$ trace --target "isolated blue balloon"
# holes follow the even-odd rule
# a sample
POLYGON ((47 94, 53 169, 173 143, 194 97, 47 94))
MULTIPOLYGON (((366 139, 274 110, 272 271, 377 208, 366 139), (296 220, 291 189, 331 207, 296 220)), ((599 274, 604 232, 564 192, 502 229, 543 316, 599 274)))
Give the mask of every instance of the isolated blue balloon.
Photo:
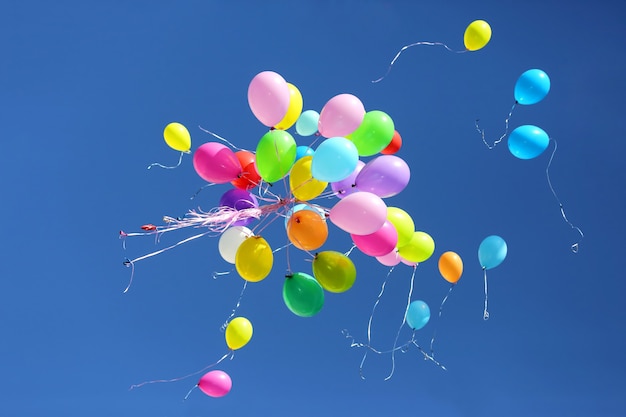
POLYGON ((478 253, 479 262, 484 269, 491 269, 497 267, 506 258, 507 252, 507 244, 500 236, 492 235, 484 239, 479 246, 478 253))
POLYGON ((508 146, 510 151, 515 157, 526 160, 535 158, 545 151, 549 144, 549 136, 545 131, 538 127, 531 125, 523 125, 513 130, 510 134, 508 140, 508 146))
POLYGON ((351 174, 356 168, 359 158, 357 149, 353 142, 343 137, 334 137, 324 140, 316 149, 311 162, 311 172, 314 179, 326 182, 335 182, 343 180, 351 174))
POLYGON ((428 322, 430 318, 430 310, 428 306, 425 302, 420 300, 412 301, 407 311, 406 318, 408 324, 413 330, 418 330, 424 327, 428 322))
POLYGON ((307 110, 302 112, 297 121, 295 127, 297 133, 301 136, 310 136, 316 133, 318 130, 319 113, 313 110, 307 110))
POLYGON ((534 104, 542 100, 548 93, 550 89, 550 80, 547 74, 543 71, 539 69, 532 69, 524 72, 518 79, 515 85, 514 92, 515 99, 519 104, 526 105, 534 104))
POLYGON ((305 156, 311 156, 314 154, 314 150, 308 146, 297 146, 296 151, 296 161, 300 159, 305 156))

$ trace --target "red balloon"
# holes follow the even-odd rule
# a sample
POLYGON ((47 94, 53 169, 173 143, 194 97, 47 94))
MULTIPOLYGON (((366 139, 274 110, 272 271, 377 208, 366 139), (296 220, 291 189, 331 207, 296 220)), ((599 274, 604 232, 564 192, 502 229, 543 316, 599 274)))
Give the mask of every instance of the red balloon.
POLYGON ((388 155, 395 154, 401 148, 402 144, 402 139, 400 135, 397 131, 394 130, 394 134, 391 141, 387 147, 381 151, 382 154, 386 154, 388 155))
POLYGON ((257 186, 261 182, 261 178, 257 171, 255 163, 256 157, 252 152, 241 150, 243 151, 234 152, 241 166, 241 174, 234 180, 230 182, 236 188, 244 190, 249 190, 257 186))

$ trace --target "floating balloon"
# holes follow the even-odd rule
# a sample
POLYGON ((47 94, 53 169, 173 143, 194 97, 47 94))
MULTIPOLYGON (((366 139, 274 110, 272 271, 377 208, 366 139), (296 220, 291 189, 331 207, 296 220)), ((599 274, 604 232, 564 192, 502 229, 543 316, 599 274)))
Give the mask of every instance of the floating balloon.
POLYGON ((401 263, 402 259, 398 253, 398 251, 396 247, 394 250, 387 254, 382 256, 377 256, 376 258, 378 262, 385 266, 393 267, 401 263))
POLYGON ((318 129, 318 125, 320 114, 314 110, 306 110, 301 114, 296 123, 296 132, 301 136, 310 136, 316 133, 318 129))
POLYGON ((366 112, 361 123, 355 131, 349 134, 349 138, 355 145, 360 156, 371 156, 380 152, 390 144, 394 134, 394 122, 386 113, 378 110, 366 112))
POLYGON ((414 222, 410 215, 404 210, 397 207, 387 207, 387 220, 392 223, 396 230, 398 235, 398 239, 397 246, 400 247, 406 245, 413 237, 415 230, 414 222))
POLYGON ((396 131, 394 131, 391 142, 382 150, 381 151, 382 154, 394 154, 398 152, 402 145, 402 139, 400 134, 396 131))
POLYGON ((387 212, 387 207, 382 199, 374 194, 366 192, 357 192, 347 196, 336 203, 329 213, 329 218, 336 226, 345 231, 352 234, 365 235, 372 233, 382 227, 386 220, 387 212))
POLYGON ((248 319, 244 317, 234 317, 228 324, 225 331, 225 339, 228 347, 233 350, 239 349, 246 345, 250 340, 253 334, 253 329, 252 325, 248 319))
POLYGON ((464 36, 464 44, 467 50, 471 51, 475 51, 480 49, 484 47, 489 41, 491 37, 492 33, 491 27, 486 21, 482 20, 476 20, 471 23, 466 29, 464 36))
POLYGON ((282 76, 272 71, 265 71, 256 75, 249 84, 248 91, 248 103, 253 113, 258 120, 267 127, 271 127, 279 123, 285 116, 289 107, 291 95, 289 86, 282 76))
POLYGON ((356 177, 355 184, 360 191, 366 191, 377 195, 382 198, 386 198, 394 196, 400 193, 407 185, 410 179, 410 169, 404 160, 394 155, 382 155, 373 159, 366 164, 356 177))
POLYGON ((415 231, 410 241, 406 244, 398 248, 398 252, 403 259, 412 262, 418 263, 423 262, 430 258, 434 252, 435 246, 434 241, 430 235, 421 231, 415 231))
POLYGON ((507 253, 507 244, 500 236, 492 235, 484 239, 479 246, 478 253, 479 262, 483 269, 491 269, 496 267, 501 264, 506 257, 507 253))
POLYGON ((290 217, 291 218, 292 214, 298 211, 303 210, 307 210, 315 212, 319 215, 322 220, 325 220, 325 212, 321 209, 306 203, 301 203, 295 205, 289 209, 285 215, 285 228, 287 228, 290 217))
POLYGON ((406 316, 407 324, 414 330, 419 330, 425 326, 428 322, 430 318, 430 310, 428 305, 424 301, 416 300, 410 303, 406 316))
POLYGON ((239 247, 248 237, 253 236, 253 234, 251 230, 244 226, 233 226, 225 230, 220 236, 218 243, 218 249, 221 256, 227 263, 235 264, 236 254, 239 247))
POLYGON ((361 235, 351 234, 351 237, 355 245, 365 254, 373 257, 386 255, 396 248, 398 240, 398 234, 393 224, 387 220, 383 224, 377 231, 367 235, 361 235))
POLYGON ((178 151, 184 152, 188 152, 191 147, 191 138, 189 133, 186 127, 178 122, 173 122, 168 124, 165 128, 163 133, 166 144, 171 148, 178 151))
POLYGON ((276 129, 286 130, 293 126, 296 122, 300 115, 302 111, 303 105, 303 101, 302 96, 300 92, 297 87, 290 83, 287 83, 290 93, 290 99, 289 106, 285 115, 281 121, 275 125, 276 129))
POLYGON ((314 151, 311 147, 302 145, 303 146, 297 146, 296 151, 296 161, 306 156, 313 156, 314 152, 314 151))
POLYGON ((358 191, 355 185, 356 178, 361 170, 365 165, 364 161, 358 160, 357 165, 351 174, 350 174, 344 179, 339 181, 331 182, 331 188, 335 194, 339 198, 343 198, 350 194, 358 191))
POLYGON ((329 182, 335 182, 343 180, 351 174, 355 169, 358 163, 359 158, 357 150, 354 144, 346 138, 340 137, 334 137, 324 140, 315 151, 312 161, 311 170, 313 177, 320 181, 329 182))
POLYGON ((257 282, 263 280, 271 271, 273 264, 273 253, 269 245, 265 239, 259 236, 251 236, 241 243, 236 253, 235 262, 236 269, 240 276, 247 281, 252 282, 257 282))
POLYGON ((443 278, 447 281, 453 284, 457 282, 460 278, 462 274, 463 270, 463 263, 461 257, 456 253, 451 251, 447 251, 440 256, 438 263, 438 268, 443 278))
POLYGON ((232 387, 232 381, 230 377, 226 372, 219 370, 214 370, 207 373, 203 376, 201 378, 197 385, 203 393, 211 397, 222 397, 229 393, 232 387))
POLYGON ((352 287, 356 278, 356 268, 353 262, 345 254, 334 251, 324 251, 315 255, 312 264, 313 274, 315 278, 323 288, 327 291, 335 293, 341 293, 346 291, 352 287))
POLYGON ((323 306, 324 302, 324 292, 322 287, 314 277, 304 273, 299 272, 286 277, 283 288, 283 298, 286 305, 293 313, 301 317, 311 317, 317 314, 323 306))
POLYGON ((516 102, 523 105, 531 105, 540 102, 548 93, 550 89, 550 80, 547 74, 543 71, 539 69, 531 69, 524 72, 518 79, 515 85, 514 94, 516 102))
MULTIPOLYGON (((219 201, 219 206, 232 208, 238 211, 253 208, 258 208, 259 204, 257 198, 252 194, 245 190, 236 188, 227 191, 222 195, 219 201)), ((246 226, 256 219, 253 217, 249 217, 232 222, 232 226, 246 226)))
POLYGON ((289 185, 294 197, 301 201, 307 201, 319 196, 324 190, 329 183, 313 178, 312 173, 312 164, 313 156, 306 156, 296 161, 291 170, 289 177, 289 185))
POLYGON ((294 139, 291 134, 285 131, 276 129, 268 132, 259 140, 256 150, 256 163, 257 171, 264 180, 271 183, 281 179, 288 173, 295 161, 297 147, 294 139))
POLYGON ((549 144, 549 136, 545 131, 538 127, 531 125, 523 125, 513 130, 510 134, 508 140, 508 146, 511 154, 520 159, 532 159, 543 153, 549 144))
POLYGON ((293 244, 297 248, 308 251, 314 250, 319 248, 326 242, 328 235, 328 228, 325 219, 322 219, 318 212, 307 210, 299 210, 291 215, 288 221, 287 228, 287 234, 289 239, 293 244))
POLYGON ((203 143, 194 153, 193 158, 193 166, 199 176, 207 182, 219 184, 229 182, 235 179, 241 174, 242 170, 241 165, 235 154, 231 149, 220 143, 214 142, 203 143))
POLYGON ((261 178, 257 171, 256 164, 256 156, 251 152, 243 150, 235 152, 235 155, 239 161, 241 168, 241 172, 236 179, 230 182, 234 187, 245 190, 249 190, 260 184, 261 178))
POLYGON ((318 130, 321 135, 327 138, 336 137, 343 137, 351 133, 359 127, 365 115, 365 110, 361 101, 355 96, 351 94, 340 94, 330 99, 323 107, 319 117, 318 126, 318 130))

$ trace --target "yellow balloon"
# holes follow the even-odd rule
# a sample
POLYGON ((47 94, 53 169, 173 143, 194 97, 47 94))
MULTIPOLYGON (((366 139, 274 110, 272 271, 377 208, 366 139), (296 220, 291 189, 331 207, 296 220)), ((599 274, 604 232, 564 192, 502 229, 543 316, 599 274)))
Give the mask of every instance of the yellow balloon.
POLYGON ((312 156, 304 156, 295 162, 290 173, 289 180, 290 188, 295 198, 301 201, 307 201, 320 195, 327 186, 328 182, 323 182, 313 178, 311 172, 312 156))
POLYGON ((189 152, 191 145, 191 140, 190 135, 188 131, 185 126, 176 122, 174 122, 169 124, 165 127, 163 135, 166 143, 170 147, 175 150, 183 152, 189 152))
POLYGON ((302 111, 303 107, 303 99, 301 94, 297 87, 290 83, 287 84, 289 88, 290 96, 289 108, 288 106, 287 112, 281 121, 277 124, 275 126, 276 129, 284 130, 288 129, 295 124, 299 117, 302 111))
POLYGON ((414 221, 408 213, 402 209, 395 207, 387 207, 387 219, 395 228, 398 234, 397 247, 401 247, 409 242, 413 236, 415 229, 414 221))
POLYGON ((418 263, 423 262, 430 258, 434 252, 435 246, 434 241, 430 235, 424 232, 416 231, 410 241, 405 245, 398 248, 399 255, 405 260, 418 263))
POLYGON ((471 23, 466 29, 464 36, 464 43, 467 50, 471 51, 475 51, 480 49, 484 47, 490 40, 492 33, 490 25, 486 21, 482 20, 476 20, 471 23))
POLYGON ((237 250, 235 258, 235 267, 240 276, 247 281, 252 282, 257 282, 262 280, 268 276, 273 266, 273 253, 267 241, 263 238, 259 236, 251 236, 242 242, 237 250))
POLYGON ((229 322, 225 332, 225 338, 227 346, 232 350, 236 350, 246 345, 250 340, 253 333, 253 329, 252 325, 248 319, 244 317, 236 317, 229 322))

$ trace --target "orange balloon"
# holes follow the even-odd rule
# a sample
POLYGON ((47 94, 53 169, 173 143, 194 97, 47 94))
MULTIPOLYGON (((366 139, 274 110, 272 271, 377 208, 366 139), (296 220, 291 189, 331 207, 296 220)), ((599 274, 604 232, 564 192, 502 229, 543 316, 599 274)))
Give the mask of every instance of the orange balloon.
POLYGON ((444 253, 440 256, 438 264, 439 270, 444 279, 453 284, 457 282, 460 278, 462 274, 463 270, 463 264, 462 260, 459 255, 451 251, 449 251, 444 253))
POLYGON ((287 224, 287 234, 289 239, 297 248, 308 251, 317 249, 323 245, 327 239, 328 235, 328 227, 325 220, 321 217, 317 211, 305 210, 299 210, 292 214, 287 224))

